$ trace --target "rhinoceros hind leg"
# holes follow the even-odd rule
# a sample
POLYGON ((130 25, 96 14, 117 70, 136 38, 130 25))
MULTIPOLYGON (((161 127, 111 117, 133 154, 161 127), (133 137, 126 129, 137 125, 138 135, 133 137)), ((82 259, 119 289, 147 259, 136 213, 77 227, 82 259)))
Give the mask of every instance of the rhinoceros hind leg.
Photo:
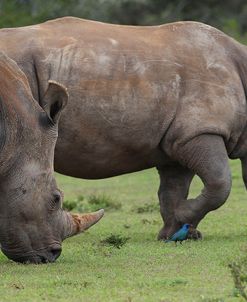
POLYGON ((176 162, 174 162, 168 165, 160 167, 157 167, 160 177, 160 185, 158 193, 160 204, 160 211, 164 222, 164 226, 160 231, 158 235, 158 240, 163 240, 168 238, 178 230, 182 226, 175 218, 175 210, 179 203, 187 198, 190 184, 194 175, 192 171, 184 167, 176 162))
POLYGON ((207 213, 220 207, 226 200, 230 192, 231 186, 231 175, 229 166, 227 153, 223 138, 221 136, 205 134, 194 138, 184 145, 179 147, 176 154, 174 156, 178 161, 200 177, 204 185, 204 187, 200 195, 194 199, 186 199, 182 202, 180 202, 176 208, 175 213, 176 220, 181 224, 186 223, 191 223, 195 229, 198 224, 207 213))

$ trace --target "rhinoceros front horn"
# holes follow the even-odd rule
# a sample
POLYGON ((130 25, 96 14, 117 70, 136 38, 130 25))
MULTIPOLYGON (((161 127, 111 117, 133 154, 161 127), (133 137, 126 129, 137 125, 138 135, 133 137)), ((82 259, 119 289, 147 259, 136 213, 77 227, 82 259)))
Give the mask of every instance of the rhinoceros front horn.
POLYGON ((104 214, 104 210, 102 209, 95 212, 82 214, 72 214, 67 212, 66 214, 68 215, 67 217, 69 221, 69 229, 66 233, 65 238, 66 238, 79 234, 84 231, 86 230, 96 223, 102 218, 104 214))

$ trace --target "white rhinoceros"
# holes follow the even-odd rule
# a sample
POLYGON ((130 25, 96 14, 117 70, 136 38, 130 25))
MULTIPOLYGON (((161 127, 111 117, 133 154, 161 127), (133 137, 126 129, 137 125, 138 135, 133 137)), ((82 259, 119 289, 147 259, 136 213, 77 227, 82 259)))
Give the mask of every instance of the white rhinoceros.
POLYGON ((247 148, 246 131, 247 109, 246 104, 247 82, 247 48, 215 28, 196 22, 180 22, 157 26, 124 26, 107 24, 70 17, 66 17, 37 25, 11 29, 0 29, 0 48, 16 61, 28 78, 32 92, 41 106, 46 110, 48 101, 53 97, 53 104, 50 111, 51 117, 62 105, 58 97, 47 92, 49 80, 57 81, 68 88, 70 99, 59 124, 59 135, 55 151, 55 171, 75 177, 94 179, 104 178, 154 167, 158 169, 161 181, 159 191, 161 215, 165 223, 159 234, 160 239, 167 238, 185 223, 191 223, 196 228, 201 219, 209 212, 221 206, 228 197, 231 186, 231 177, 227 157, 242 159, 245 184, 247 177, 247 164, 246 160, 247 148), (194 199, 187 199, 190 183, 196 173, 205 184, 202 193, 194 199))

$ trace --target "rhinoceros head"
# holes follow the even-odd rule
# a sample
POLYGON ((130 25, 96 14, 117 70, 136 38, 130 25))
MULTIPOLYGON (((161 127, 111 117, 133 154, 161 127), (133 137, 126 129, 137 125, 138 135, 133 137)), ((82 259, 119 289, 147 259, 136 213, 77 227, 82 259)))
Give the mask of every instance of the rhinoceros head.
POLYGON ((57 187, 53 174, 53 164, 54 150, 58 132, 57 125, 61 111, 67 103, 68 95, 66 89, 60 84, 50 81, 44 99, 44 110, 39 106, 38 102, 34 100, 26 77, 14 61, 0 52, 0 187, 0 242, 3 253, 15 261, 39 263, 55 261, 61 252, 61 243, 63 239, 81 232, 88 228, 99 220, 103 215, 103 210, 93 213, 81 215, 74 215, 62 210, 62 194, 57 187))

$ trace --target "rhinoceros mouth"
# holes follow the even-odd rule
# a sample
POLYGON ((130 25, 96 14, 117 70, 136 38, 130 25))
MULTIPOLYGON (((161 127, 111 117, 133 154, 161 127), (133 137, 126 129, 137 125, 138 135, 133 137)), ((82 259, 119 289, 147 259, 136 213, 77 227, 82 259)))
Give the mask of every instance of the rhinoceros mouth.
POLYGON ((24 256, 19 258, 11 259, 17 262, 25 264, 41 264, 52 263, 56 261, 56 258, 49 258, 45 256, 41 255, 34 255, 36 256, 28 257, 24 256))
POLYGON ((62 251, 61 246, 56 245, 55 247, 50 247, 47 249, 42 252, 38 251, 32 251, 23 253, 19 253, 17 254, 7 249, 1 248, 2 252, 10 259, 16 262, 17 262, 25 264, 33 264, 52 263, 56 261, 56 260, 60 255, 62 251))
POLYGON ((47 258, 41 255, 35 255, 33 256, 28 256, 14 257, 11 258, 10 256, 9 258, 14 261, 17 262, 25 264, 39 264, 46 263, 50 262, 47 258))

